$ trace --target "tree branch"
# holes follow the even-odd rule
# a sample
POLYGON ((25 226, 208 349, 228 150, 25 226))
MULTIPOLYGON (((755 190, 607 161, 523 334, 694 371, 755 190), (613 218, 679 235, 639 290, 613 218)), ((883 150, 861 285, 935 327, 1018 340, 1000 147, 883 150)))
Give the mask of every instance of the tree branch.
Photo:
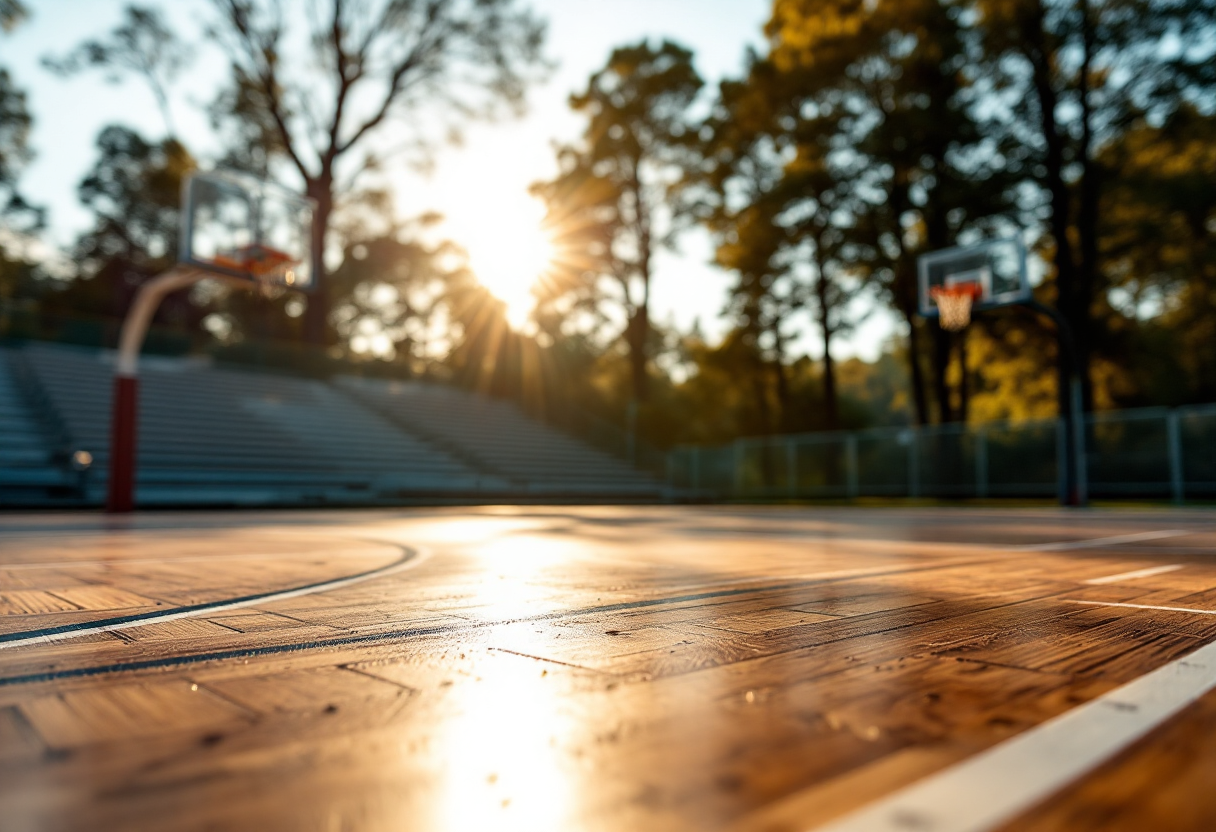
MULTIPOLYGON (((428 4, 424 22, 418 34, 416 43, 406 56, 394 67, 389 80, 389 87, 377 111, 360 126, 351 137, 338 148, 336 155, 344 153, 361 140, 363 136, 374 129, 386 119, 399 96, 408 85, 406 76, 412 71, 424 65, 427 57, 433 49, 442 43, 442 36, 434 33, 440 20, 440 13, 447 0, 434 0, 428 4)), ((369 34, 364 48, 370 50, 374 38, 369 34)), ((381 30, 387 27, 376 27, 381 30)))
POLYGON ((298 152, 284 112, 278 90, 278 81, 275 68, 275 57, 277 53, 277 44, 281 36, 281 28, 264 31, 257 30, 249 18, 249 7, 238 0, 215 0, 222 13, 226 14, 235 32, 239 35, 238 46, 242 49, 249 64, 244 74, 259 85, 266 98, 269 114, 274 122, 286 152, 301 175, 308 182, 314 179, 298 152))

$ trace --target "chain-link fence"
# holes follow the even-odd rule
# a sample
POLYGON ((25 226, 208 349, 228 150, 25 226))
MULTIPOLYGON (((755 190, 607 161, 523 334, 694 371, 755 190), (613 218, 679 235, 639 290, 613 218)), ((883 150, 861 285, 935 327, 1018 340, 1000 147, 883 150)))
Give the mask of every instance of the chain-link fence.
MULTIPOLYGON (((960 498, 1059 496, 1064 486, 1060 462, 1065 444, 1064 423, 1060 420, 997 422, 974 426, 950 425, 749 438, 719 447, 679 446, 668 458, 669 481, 675 493, 688 498, 724 499, 841 498, 872 496, 960 498)), ((1086 421, 1086 463, 1089 495, 1096 498, 1216 499, 1216 404, 1171 409, 1157 408, 1091 414, 1086 421)))

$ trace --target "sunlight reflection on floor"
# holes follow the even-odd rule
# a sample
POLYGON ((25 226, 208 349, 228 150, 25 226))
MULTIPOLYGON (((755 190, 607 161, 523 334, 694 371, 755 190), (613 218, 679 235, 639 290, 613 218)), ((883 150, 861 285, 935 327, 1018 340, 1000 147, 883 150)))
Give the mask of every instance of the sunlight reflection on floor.
POLYGON ((558 684, 541 663, 502 657, 503 661, 489 661, 489 672, 463 684, 456 692, 459 718, 449 719, 437 735, 435 751, 446 761, 435 827, 454 830, 494 829, 539 832, 569 828, 568 814, 578 801, 576 773, 562 756, 574 723, 561 715, 557 698, 558 684))

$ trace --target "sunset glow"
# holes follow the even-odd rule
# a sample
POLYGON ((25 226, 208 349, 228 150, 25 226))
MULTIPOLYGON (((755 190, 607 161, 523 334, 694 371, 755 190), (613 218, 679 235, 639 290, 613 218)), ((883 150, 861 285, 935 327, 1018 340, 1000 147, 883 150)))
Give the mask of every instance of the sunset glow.
POLYGON ((552 243, 542 227, 544 208, 540 201, 517 189, 504 187, 500 189, 483 188, 478 190, 476 198, 448 208, 446 228, 452 239, 468 252, 471 267, 480 282, 497 298, 505 303, 508 322, 517 331, 526 325, 534 304, 533 289, 538 279, 551 265, 554 253, 552 243))

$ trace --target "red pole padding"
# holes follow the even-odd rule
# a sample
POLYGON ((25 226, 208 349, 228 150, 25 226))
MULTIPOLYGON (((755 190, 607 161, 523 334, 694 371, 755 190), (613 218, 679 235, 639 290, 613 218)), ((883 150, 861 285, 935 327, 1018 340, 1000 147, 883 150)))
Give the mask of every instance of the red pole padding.
POLYGON ((106 510, 112 513, 131 512, 134 507, 134 487, 136 452, 136 435, 138 396, 138 378, 116 374, 114 383, 109 468, 108 492, 106 510))

